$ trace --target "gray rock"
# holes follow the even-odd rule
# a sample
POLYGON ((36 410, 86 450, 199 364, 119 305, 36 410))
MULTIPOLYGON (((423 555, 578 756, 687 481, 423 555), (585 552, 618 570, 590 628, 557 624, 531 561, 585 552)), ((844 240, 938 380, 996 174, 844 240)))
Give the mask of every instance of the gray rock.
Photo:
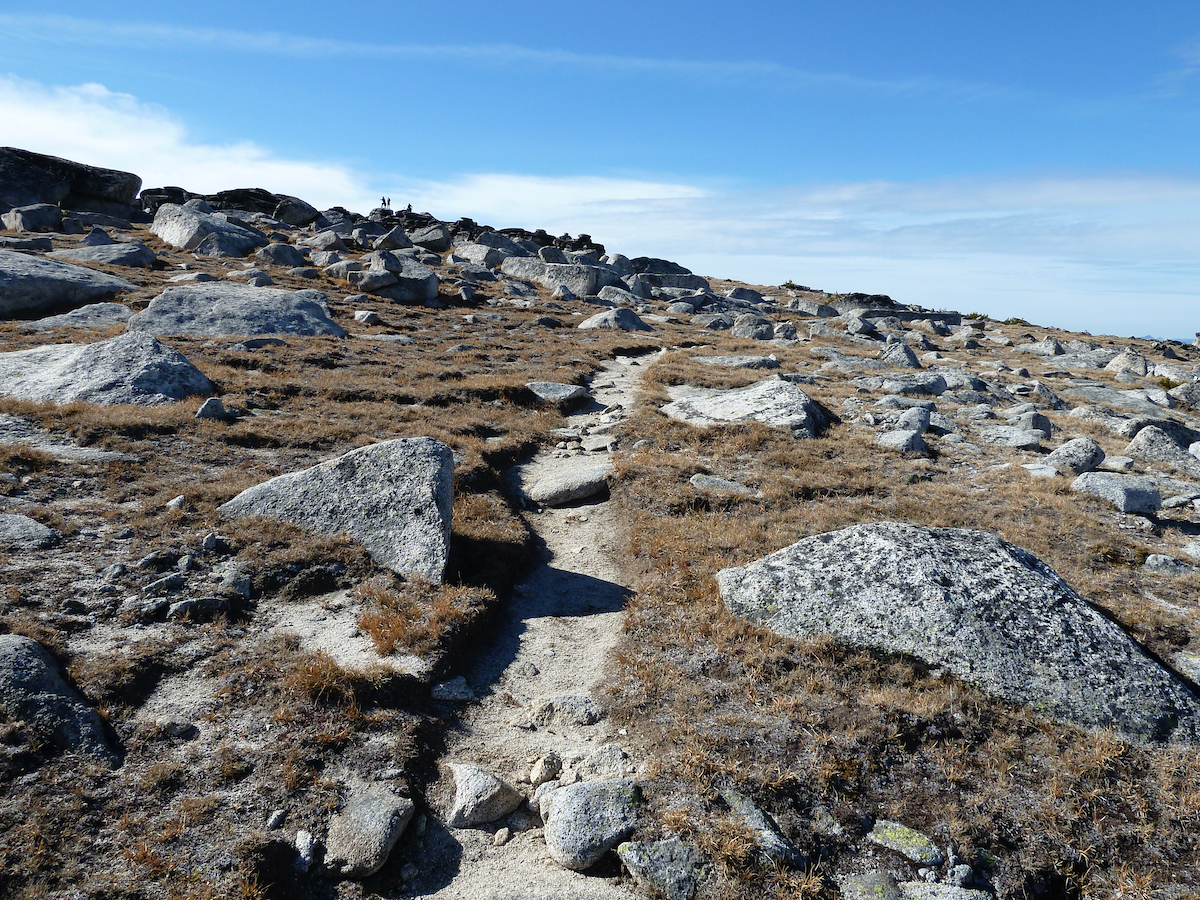
POLYGON ((816 437, 828 422, 827 414, 798 385, 781 380, 759 382, 743 388, 728 390, 708 390, 663 406, 660 410, 670 417, 701 426, 730 422, 756 421, 768 425, 785 428, 798 438, 816 437))
POLYGON ((1022 464, 1022 468, 1029 472, 1031 477, 1040 478, 1055 478, 1059 476, 1059 471, 1054 467, 1040 463, 1031 463, 1029 464, 1022 464))
POLYGON ((331 822, 326 842, 325 864, 330 870, 345 879, 360 879, 376 873, 384 866, 390 853, 411 820, 415 807, 412 801, 395 795, 387 788, 375 785, 365 785, 355 788, 344 807, 331 822))
POLYGON ((1152 478, 1146 477, 1093 471, 1081 475, 1074 480, 1070 487, 1071 491, 1101 498, 1111 503, 1121 512, 1143 515, 1152 515, 1161 508, 1161 496, 1152 478))
POLYGON ((899 341, 889 345, 880 355, 881 359, 898 368, 921 369, 922 365, 912 350, 905 342, 899 341))
POLYGON ((787 303, 787 308, 804 316, 813 317, 830 318, 839 316, 838 311, 833 307, 814 300, 802 298, 790 298, 787 303))
POLYGON ((618 329, 624 331, 652 331, 651 326, 642 321, 631 309, 624 307, 617 307, 597 314, 586 319, 577 326, 580 329, 618 329))
POLYGON ((269 242, 260 232, 232 223, 221 217, 166 202, 158 208, 150 230, 173 248, 191 251, 198 250, 207 238, 215 235, 215 242, 209 245, 207 252, 219 250, 242 257, 255 248, 266 246, 269 242))
POLYGON ((131 173, 91 166, 65 159, 10 147, 0 149, 0 202, 7 207, 38 203, 58 204, 67 209, 105 213, 128 219, 133 201, 141 186, 141 179, 131 173))
POLYGON ((211 397, 204 402, 194 415, 195 419, 212 419, 221 420, 226 419, 228 415, 223 403, 219 397, 211 397))
MULTIPOLYGON (((1200 735, 1200 702, 1174 675, 1146 656, 1125 632, 1077 595, 1057 574, 1031 554, 987 533, 956 529, 932 529, 897 523, 854 526, 809 538, 743 567, 722 570, 717 577, 720 594, 733 613, 791 638, 828 633, 851 644, 910 654, 947 670, 995 695, 1086 726, 1111 727, 1142 739, 1195 742, 1200 735)), ((1090 472, 1079 479, 1102 477, 1090 472)))
POLYGON ((414 245, 425 248, 436 253, 442 253, 450 249, 452 245, 452 237, 447 226, 441 223, 435 223, 408 233, 408 237, 414 245))
POLYGON ((696 473, 689 479, 689 483, 699 490, 717 493, 727 493, 741 495, 754 495, 754 490, 737 482, 701 473, 696 473))
POLYGON ((455 255, 478 265, 490 268, 498 266, 511 254, 497 248, 475 243, 457 244, 454 249, 455 255))
POLYGON ((1175 576, 1189 574, 1195 571, 1195 567, 1181 562, 1173 557, 1163 554, 1151 554, 1146 557, 1142 567, 1147 573, 1175 576))
POLYGON ((276 265, 291 268, 306 266, 306 259, 300 250, 287 243, 271 243, 255 252, 256 258, 270 265, 276 265))
POLYGON ((866 837, 871 842, 899 853, 912 862, 924 866, 940 866, 944 861, 944 856, 927 836, 902 824, 886 820, 878 820, 866 837))
POLYGON ((448 766, 453 772, 455 783, 455 798, 446 823, 455 828, 464 828, 493 822, 515 811, 524 801, 524 796, 514 788, 495 776, 473 765, 452 763, 448 766))
POLYGON ((1162 411, 1161 407, 1150 399, 1146 391, 1130 390, 1120 390, 1104 384, 1094 383, 1076 383, 1061 389, 1062 393, 1086 398, 1089 402, 1130 410, 1150 416, 1160 415, 1162 411))
POLYGON ((753 833, 761 856, 765 862, 793 868, 804 868, 807 864, 806 858, 783 833, 773 818, 754 803, 751 799, 731 788, 725 788, 720 791, 721 797, 731 809, 753 833))
POLYGON ((925 882, 903 882, 899 884, 904 900, 994 900, 994 895, 987 891, 969 889, 949 884, 925 882))
POLYGON ((729 368, 756 369, 762 369, 767 370, 779 368, 779 361, 773 356, 726 355, 728 356, 703 356, 691 357, 692 361, 707 365, 729 368))
POLYGON ((918 373, 904 374, 899 373, 879 376, 867 376, 853 379, 853 385, 875 390, 882 390, 886 393, 904 395, 913 394, 940 396, 949 388, 944 376, 937 372, 927 371, 918 373))
POLYGON ((545 828, 545 840, 551 857, 566 868, 582 871, 597 863, 606 853, 630 835, 636 825, 640 793, 633 781, 625 778, 604 781, 579 783, 560 788, 552 793, 545 828))
POLYGON ((564 285, 577 297, 584 297, 594 295, 599 286, 597 268, 580 264, 567 264, 547 263, 535 258, 510 256, 501 262, 501 270, 505 275, 534 282, 549 290, 553 290, 564 285))
POLYGON ((843 900, 902 900, 903 896, 896 879, 891 873, 884 871, 877 871, 847 876, 839 881, 839 885, 843 900))
POLYGON ((564 505, 593 497, 607 490, 609 477, 613 470, 611 464, 603 464, 582 469, 572 469, 556 474, 544 476, 529 487, 526 492, 530 500, 539 505, 553 507, 564 505))
POLYGON ((628 755, 623 748, 616 744, 609 743, 601 746, 577 765, 576 771, 582 780, 599 780, 607 778, 623 777, 632 773, 634 767, 628 755))
POLYGON ((606 285, 598 289, 599 298, 616 306, 635 306, 642 301, 639 297, 626 289, 610 285, 606 285))
POLYGON ((1049 439, 1052 435, 1053 427, 1049 419, 1037 411, 1029 411, 1009 421, 1012 426, 1041 434, 1043 438, 1049 439))
POLYGON ((932 419, 932 411, 928 408, 921 406, 911 406, 901 414, 896 424, 896 430, 912 430, 922 434, 929 429, 932 419))
POLYGON ((1149 371, 1149 365, 1145 357, 1131 348, 1126 348, 1104 366, 1106 370, 1119 373, 1126 372, 1139 376, 1146 376, 1149 371))
POLYGON ((49 256, 59 259, 121 266, 146 268, 153 266, 157 259, 156 253, 139 240, 95 246, 86 246, 53 251, 49 256))
POLYGON ((391 250, 412 248, 413 244, 401 226, 395 226, 385 234, 375 239, 372 243, 372 248, 376 250, 391 250))
POLYGON ((555 751, 550 751, 537 760, 531 770, 529 781, 535 788, 557 778, 563 768, 561 759, 555 751))
POLYGON ((1068 441, 1053 451, 1045 458, 1045 464, 1053 467, 1064 474, 1079 475, 1096 469, 1104 461, 1105 453, 1096 442, 1090 438, 1083 436, 1068 441))
POLYGON ((39 737, 60 751, 80 753, 113 767, 119 763, 119 757, 108 741, 100 716, 62 679, 57 661, 46 649, 33 639, 15 634, 0 635, 0 707, 10 719, 25 721, 39 737))
POLYGON ((447 681, 434 685, 430 690, 431 699, 441 702, 468 702, 475 699, 475 694, 467 682, 465 677, 460 675, 447 681))
POLYGON ((22 418, 0 414, 0 444, 22 444, 33 447, 63 462, 105 463, 119 460, 126 461, 137 461, 137 457, 127 454, 104 450, 94 447, 83 447, 62 438, 22 418))
POLYGON ((438 279, 435 272, 422 263, 405 254, 391 251, 379 251, 364 258, 369 261, 373 271, 385 271, 395 277, 391 284, 376 288, 372 292, 377 295, 402 303, 427 303, 436 299, 438 292, 438 279))
POLYGON ((925 453, 929 450, 919 430, 896 430, 879 434, 875 443, 882 448, 904 452, 925 453))
POLYGON ((105 405, 125 404, 156 405, 175 401, 196 394, 213 392, 213 386, 185 357, 147 334, 131 332, 105 341, 86 345, 59 344, 0 354, 0 393, 22 399, 63 404, 79 400, 105 405))
POLYGON ((63 216, 60 208, 53 204, 36 204, 14 208, 0 216, 4 227, 10 230, 24 232, 47 232, 60 230, 63 216))
POLYGON ((556 722, 564 724, 584 726, 594 725, 604 717, 604 709, 587 695, 559 695, 542 701, 532 717, 532 722, 540 728, 556 722))
POLYGON ((378 564, 401 574, 420 576, 440 585, 443 580, 450 542, 453 477, 453 454, 446 445, 428 438, 395 439, 363 447, 303 471, 284 474, 242 492, 218 509, 226 516, 258 515, 280 520, 323 534, 336 535, 346 533, 360 542, 378 564))
POLYGON ((162 335, 177 334, 215 336, 281 334, 346 336, 346 332, 331 320, 323 295, 315 291, 289 291, 231 283, 213 282, 170 287, 153 299, 145 310, 132 316, 128 324, 128 330, 162 335))
POLYGON ((1165 432, 1159 428, 1151 425, 1141 429, 1123 451, 1125 455, 1146 461, 1165 464, 1195 477, 1200 477, 1200 459, 1181 447, 1165 432))
POLYGON ((727 330, 733 328, 734 324, 733 318, 723 313, 705 313, 694 316, 690 319, 691 323, 710 330, 727 330))
POLYGON ((36 320, 22 325, 21 329, 27 331, 37 331, 61 328, 104 329, 127 322, 134 312, 128 307, 118 303, 99 303, 84 306, 69 312, 36 320))
POLYGON ((524 386, 540 401, 563 408, 584 402, 591 397, 582 386, 548 382, 530 382, 524 386))
POLYGON ((8 551, 28 551, 48 548, 58 543, 60 536, 56 531, 24 515, 0 513, 0 549, 8 551))
POLYGON ((116 277, 56 260, 34 257, 12 250, 0 250, 0 317, 10 317, 16 314, 35 312, 71 304, 80 304, 108 298, 118 292, 136 290, 135 285, 116 277))
POLYGON ((773 325, 767 320, 752 314, 743 314, 736 317, 733 328, 729 330, 732 336, 761 341, 770 340, 774 335, 773 325))
POLYGON ((653 842, 623 842, 617 848, 617 854, 637 886, 652 896, 660 896, 670 900, 692 900, 704 875, 703 857, 696 849, 676 838, 653 842))
POLYGON ((296 227, 303 227, 316 220, 320 214, 316 208, 299 198, 287 195, 276 195, 280 197, 276 207, 272 213, 272 217, 288 225, 296 227))
POLYGON ((1040 443, 1043 437, 1042 433, 1015 426, 991 426, 980 429, 979 438, 983 442, 995 445, 1026 450, 1035 450, 1040 449, 1040 443))
MULTIPOLYGON (((319 252, 328 253, 346 252, 348 248, 343 240, 341 234, 333 230, 325 230, 319 232, 311 237, 302 240, 299 242, 319 252)), ((328 258, 318 259, 314 253, 313 261, 317 266, 328 265, 334 261, 328 258)))

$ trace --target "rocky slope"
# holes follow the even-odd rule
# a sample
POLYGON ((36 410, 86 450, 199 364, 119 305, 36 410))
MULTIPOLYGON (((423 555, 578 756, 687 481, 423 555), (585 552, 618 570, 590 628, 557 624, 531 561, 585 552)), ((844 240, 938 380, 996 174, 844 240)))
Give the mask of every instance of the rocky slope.
POLYGON ((0 153, 0 799, 0 895, 16 897, 945 897, 1196 896, 1200 781, 1196 750, 1200 561, 1200 351, 1189 345, 1097 337, 898 305, 886 297, 716 281, 665 260, 610 254, 595 241, 379 208, 365 216, 254 188, 201 197, 178 188, 141 190, 137 177, 7 148, 0 153))

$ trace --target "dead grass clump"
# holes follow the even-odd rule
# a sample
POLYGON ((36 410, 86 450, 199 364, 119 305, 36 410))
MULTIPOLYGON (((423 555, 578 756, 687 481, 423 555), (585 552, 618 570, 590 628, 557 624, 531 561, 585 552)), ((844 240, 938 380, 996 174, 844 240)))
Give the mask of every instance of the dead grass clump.
POLYGON ((447 640, 467 630, 473 622, 495 603, 495 594, 487 588, 452 585, 435 586, 415 580, 395 585, 382 578, 373 578, 356 589, 356 597, 363 602, 364 608, 359 620, 359 626, 370 638, 377 652, 383 655, 404 651, 421 656, 431 653, 447 640))

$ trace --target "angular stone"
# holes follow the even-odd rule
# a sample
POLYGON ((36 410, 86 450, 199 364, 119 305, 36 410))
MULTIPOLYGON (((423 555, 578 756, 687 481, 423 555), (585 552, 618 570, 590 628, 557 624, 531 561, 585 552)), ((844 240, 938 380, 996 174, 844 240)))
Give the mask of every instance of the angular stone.
POLYGON ((901 452, 925 453, 929 450, 919 430, 897 430, 880 434, 876 439, 876 444, 882 448, 894 450, 901 452))
POLYGON ((1114 728, 1144 740, 1194 742, 1200 737, 1200 702, 1173 674, 1148 657, 1121 628, 1093 608, 1038 558, 988 533, 957 529, 927 528, 898 523, 855 526, 809 538, 748 565, 718 572, 720 595, 734 614, 793 638, 826 633, 851 644, 912 655, 951 672, 993 694, 1085 726, 1114 728))
POLYGON ((640 800, 639 792, 633 781, 625 778, 604 781, 579 783, 558 788, 551 796, 545 828, 545 841, 551 857, 566 868, 582 871, 597 863, 605 854, 631 834, 637 822, 637 806, 640 800))
POLYGON ((989 426, 980 430, 979 439, 985 443, 1025 450, 1036 450, 1040 448, 1043 435, 1039 432, 1013 426, 989 426))
POLYGON ((128 218, 141 185, 141 179, 132 173, 92 166, 61 158, 15 148, 0 148, 0 201, 13 206, 35 203, 59 204, 66 209, 96 211, 128 218))
POLYGON ((291 244, 274 242, 256 251, 254 257, 270 265, 276 265, 290 268, 306 266, 306 261, 302 252, 291 244))
POLYGON ((425 248, 436 253, 442 253, 450 249, 452 242, 452 238, 447 226, 441 223, 435 223, 408 233, 408 237, 414 245, 425 248))
POLYGON ((676 838, 653 842, 623 842, 617 848, 617 854, 638 887, 652 896, 661 896, 669 900, 692 900, 704 875, 703 858, 696 849, 676 838))
POLYGON ((1165 432, 1159 428, 1151 425, 1141 429, 1122 452, 1128 456, 1156 463, 1163 463, 1194 477, 1200 477, 1200 459, 1181 447, 1165 432))
POLYGON ((717 493, 728 493, 740 495, 753 495, 754 491, 750 488, 737 482, 701 473, 696 473, 689 479, 689 483, 697 489, 717 493))
POLYGON ((132 332, 101 342, 83 345, 59 344, 0 354, 0 394, 41 402, 63 403, 86 401, 103 405, 128 404, 155 405, 176 401, 195 394, 212 393, 214 387, 188 360, 150 335, 132 332))
POLYGON ((449 827, 464 828, 493 822, 515 811, 524 801, 524 796, 514 788, 495 776, 473 765, 451 763, 449 767, 453 771, 455 782, 455 799, 447 820, 449 827))
POLYGON ((1092 471, 1078 476, 1069 487, 1071 491, 1101 498, 1109 502, 1121 512, 1143 515, 1154 515, 1161 507, 1161 496, 1151 477, 1092 471))
POLYGON ((840 880, 839 885, 843 900, 902 900, 903 896, 896 879, 891 873, 884 871, 876 871, 848 876, 840 880))
POLYGON ((1090 438, 1083 436, 1068 441, 1053 451, 1045 458, 1045 464, 1053 467, 1064 474, 1077 475, 1097 469, 1105 458, 1104 452, 1096 442, 1090 438))
POLYGON ((453 454, 446 445, 428 438, 395 439, 363 447, 305 470, 282 475, 242 492, 218 509, 226 516, 257 515, 284 521, 325 535, 347 534, 359 541, 378 564, 401 574, 419 576, 439 585, 443 580, 450 544, 453 480, 453 454))
POLYGON ((571 469, 560 473, 544 476, 529 487, 526 492, 530 500, 539 505, 552 507, 561 506, 595 496, 607 490, 609 477, 613 471, 612 464, 607 464, 580 469, 571 469))
POLYGON ((924 866, 940 866, 944 861, 944 856, 927 836, 902 824, 886 820, 878 820, 866 837, 872 842, 899 853, 912 862, 924 866))
POLYGON ((326 866, 343 879, 360 879, 376 873, 384 866, 390 853, 411 820, 415 807, 413 801, 394 795, 385 787, 371 785, 357 788, 331 823, 326 842, 326 866))
POLYGON ((177 334, 215 336, 280 334, 345 336, 346 332, 331 319, 322 294, 315 291, 291 291, 220 282, 172 286, 152 300, 147 308, 130 319, 128 329, 162 335, 177 334))
POLYGON ((0 220, 5 228, 13 231, 28 232, 39 232, 60 231, 62 221, 62 210, 55 204, 36 204, 14 208, 0 216, 0 220))
POLYGON ((101 718, 62 678, 57 661, 45 648, 31 638, 15 634, 0 635, 0 707, 10 719, 25 721, 38 736, 60 751, 81 753, 114 768, 119 762, 119 756, 109 743, 101 718))
POLYGON ((30 256, 19 252, 0 249, 0 317, 10 317, 16 314, 37 312, 67 305, 87 303, 108 298, 118 292, 136 290, 135 285, 116 277, 64 262, 30 256))
POLYGON ((751 799, 731 788, 727 788, 720 791, 722 798, 730 808, 754 834, 759 849, 759 853, 765 862, 793 868, 804 868, 807 864, 806 858, 783 833, 773 818, 754 803, 751 799))
POLYGON ((728 390, 708 390, 663 406, 660 411, 670 417, 701 426, 730 422, 755 421, 789 430, 796 438, 816 437, 829 421, 826 414, 799 386, 786 381, 762 381, 743 388, 728 390))

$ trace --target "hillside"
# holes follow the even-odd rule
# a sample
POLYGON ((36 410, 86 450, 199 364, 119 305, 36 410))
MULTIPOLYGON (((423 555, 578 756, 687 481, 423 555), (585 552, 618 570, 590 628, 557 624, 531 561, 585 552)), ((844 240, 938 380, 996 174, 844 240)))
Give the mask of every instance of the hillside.
POLYGON ((1200 697, 1200 348, 901 305, 887 297, 704 278, 670 261, 615 253, 590 238, 438 219, 414 210, 330 211, 256 188, 200 197, 178 188, 143 189, 137 176, 0 148, 0 820, 0 896, 16 898, 698 897, 1179 898, 1200 896, 1200 697))

